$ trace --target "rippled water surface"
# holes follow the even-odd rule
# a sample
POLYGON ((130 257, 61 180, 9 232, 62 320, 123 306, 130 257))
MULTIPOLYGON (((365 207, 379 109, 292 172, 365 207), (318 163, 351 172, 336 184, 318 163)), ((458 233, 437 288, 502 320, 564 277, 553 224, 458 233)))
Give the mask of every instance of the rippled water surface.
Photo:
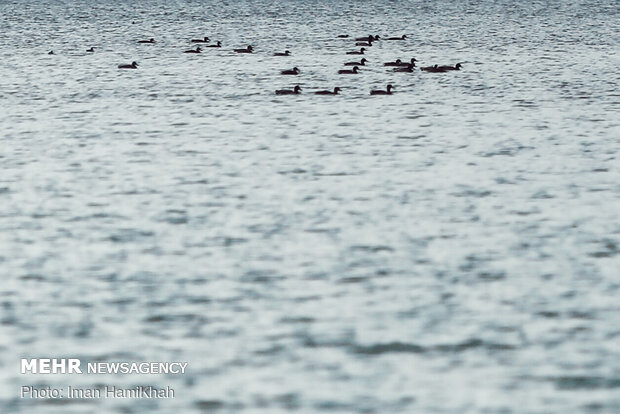
POLYGON ((616 0, 554 1, 147 1, 0 1, 0 364, 0 411, 8 413, 275 413, 288 411, 339 413, 614 413, 620 412, 620 233, 619 7, 616 0), (78 357, 88 361, 188 361, 185 376, 20 376, 20 357, 78 357), (20 385, 78 386, 151 384, 176 388, 174 400, 20 400, 20 385), (356 75, 336 75, 353 43, 337 34, 407 36, 407 41, 376 43, 365 55, 370 63, 356 75), (380 63, 415 56, 422 65, 463 63, 462 71, 438 74, 389 72, 380 63), (189 39, 207 35, 225 47, 191 55, 189 39), (302 86, 301 96, 275 96, 274 89, 302 86), (393 96, 369 96, 370 89, 395 85, 393 96), (342 96, 314 96, 314 90, 342 87, 342 96), (255 45, 256 54, 238 55, 231 48, 255 45), (302 70, 297 78, 277 74, 295 65, 302 70), (117 70, 117 64, 138 61, 139 70, 117 70), (287 48, 293 53, 288 59, 271 56, 287 48), (140 46, 135 41, 152 37, 158 43, 140 46))

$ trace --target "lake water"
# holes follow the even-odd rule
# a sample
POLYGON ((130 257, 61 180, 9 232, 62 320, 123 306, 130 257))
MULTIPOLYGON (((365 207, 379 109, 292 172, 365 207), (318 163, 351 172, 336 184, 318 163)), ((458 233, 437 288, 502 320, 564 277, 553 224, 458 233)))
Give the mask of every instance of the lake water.
POLYGON ((0 1, 0 404, 2 413, 378 413, 616 413, 620 411, 620 156, 619 78, 620 10, 617 0, 553 1, 247 1, 0 1), (187 361, 187 375, 20 375, 20 357, 75 357, 87 361, 187 361), (126 387, 145 384, 174 387, 177 397, 169 400, 32 400, 18 397, 21 385, 95 387, 105 384, 126 387), (369 63, 356 75, 337 75, 344 62, 362 58, 343 54, 357 48, 338 34, 408 36, 405 41, 379 41, 365 53, 369 63), (391 73, 381 62, 416 57, 421 65, 464 63, 462 70, 446 73, 391 73), (222 41, 224 47, 186 55, 190 39, 205 36, 222 41), (275 96, 274 90, 301 85, 300 96, 275 96), (396 87, 392 96, 368 95, 389 83, 396 87), (341 96, 314 96, 313 91, 341 87, 341 96), (253 45, 256 53, 242 56, 231 49, 253 45), (139 70, 118 70, 117 65, 136 60, 139 70), (300 76, 281 76, 278 71, 299 66, 300 76), (288 48, 291 57, 272 57, 288 48), (155 45, 135 43, 153 37, 155 45))

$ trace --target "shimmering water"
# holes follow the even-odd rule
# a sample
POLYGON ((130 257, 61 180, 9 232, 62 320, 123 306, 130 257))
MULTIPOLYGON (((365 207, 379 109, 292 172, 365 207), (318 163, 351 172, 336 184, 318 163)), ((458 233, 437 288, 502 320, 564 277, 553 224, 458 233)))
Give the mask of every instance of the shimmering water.
POLYGON ((0 343, 0 411, 4 413, 272 413, 285 412, 378 413, 616 413, 620 411, 620 197, 618 89, 619 9, 617 0, 555 1, 148 1, 0 1, 0 343), (20 376, 20 357, 79 357, 87 361, 188 361, 186 376, 20 376), (46 386, 153 385, 175 387, 174 400, 20 400, 20 385, 46 386), (356 76, 336 75, 353 43, 335 36, 346 33, 352 35, 410 36, 406 42, 379 42, 365 54, 370 64, 356 76), (380 63, 415 56, 423 65, 464 63, 461 71, 442 74, 388 72, 380 63), (189 39, 207 35, 225 46, 188 56, 189 39), (300 96, 274 96, 274 90, 299 84, 304 90, 300 96), (312 91, 342 86, 342 96, 313 96, 312 91), (370 89, 396 86, 393 96, 370 97, 370 89), (230 49, 254 44, 255 55, 237 55, 230 49), (120 71, 117 64, 138 61, 139 70, 120 71), (279 70, 300 67, 299 77, 279 76, 279 70), (294 55, 285 59, 270 56, 287 48, 294 55), (155 45, 135 44, 154 36, 155 45))

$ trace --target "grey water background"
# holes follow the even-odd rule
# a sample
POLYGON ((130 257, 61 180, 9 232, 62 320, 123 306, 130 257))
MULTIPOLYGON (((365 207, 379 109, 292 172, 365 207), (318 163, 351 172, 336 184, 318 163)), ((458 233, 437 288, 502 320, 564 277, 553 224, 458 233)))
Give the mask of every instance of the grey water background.
POLYGON ((0 411, 4 413, 275 413, 284 412, 383 413, 618 413, 620 409, 620 200, 618 89, 619 6, 616 0, 556 1, 131 1, 0 1, 0 411), (20 357, 78 357, 86 361, 188 361, 188 374, 181 376, 20 376, 20 357), (177 392, 174 400, 20 400, 19 386, 101 386, 170 385, 177 392), (357 77, 336 75, 352 43, 335 35, 409 35, 407 42, 380 42, 366 53, 369 64, 357 77), (423 65, 464 63, 462 71, 443 74, 387 72, 380 62, 415 56, 423 65), (191 46, 189 39, 207 35, 225 46, 195 56, 180 53, 191 46), (368 91, 391 83, 397 87, 393 96, 370 97, 368 91), (303 95, 278 97, 272 91, 299 84, 303 95), (313 96, 313 90, 343 87, 342 96, 313 96), (255 45, 255 55, 236 55, 231 48, 255 45), (134 71, 118 71, 117 65, 137 60, 141 67, 134 71), (303 72, 298 78, 277 75, 295 65, 303 72), (273 58, 273 51, 292 51, 290 58, 273 58), (154 36, 156 45, 135 44, 154 36))

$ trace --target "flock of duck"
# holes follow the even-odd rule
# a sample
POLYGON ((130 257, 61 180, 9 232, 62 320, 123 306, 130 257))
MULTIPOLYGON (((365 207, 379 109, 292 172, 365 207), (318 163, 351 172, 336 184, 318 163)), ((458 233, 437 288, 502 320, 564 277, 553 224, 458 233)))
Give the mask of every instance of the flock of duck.
MULTIPOLYGON (((355 46, 361 46, 359 50, 346 52, 346 55, 364 55, 368 47, 372 47, 373 43, 381 40, 380 35, 369 35, 365 37, 358 37, 354 38, 355 46)), ((413 72, 417 62, 417 58, 412 58, 408 61, 404 61, 400 59, 390 62, 385 62, 382 66, 393 67, 393 72, 413 72)), ((344 75, 353 74, 358 74, 361 66, 365 66, 368 61, 364 56, 358 61, 347 62, 343 65, 348 68, 338 70, 337 74, 344 75)), ((441 73, 450 71, 459 70, 463 66, 458 62, 455 66, 445 65, 436 65, 419 68, 423 71, 434 73, 441 73)), ((291 89, 280 89, 275 91, 275 95, 295 95, 301 93, 301 87, 298 85, 291 89)), ((391 95, 395 86, 388 84, 385 90, 371 90, 370 95, 391 95)), ((336 87, 332 90, 320 90, 313 93, 317 95, 337 95, 341 91, 341 87, 336 87)), ((291 69, 281 71, 281 75, 297 75, 301 73, 297 66, 291 69)), ((408 39, 406 35, 398 37, 389 37, 383 40, 390 41, 400 41, 408 39)), ((283 53, 275 53, 274 56, 290 56, 290 51, 287 50, 283 53)), ((337 38, 344 39, 348 39, 350 35, 338 35, 337 38)))
MULTIPOLYGON (((373 42, 377 42, 383 40, 390 41, 402 41, 407 39, 406 34, 399 37, 389 37, 381 39, 379 35, 370 35, 363 37, 359 37, 351 38, 360 49, 346 52, 346 55, 364 55, 368 48, 373 46, 373 42)), ((394 61, 382 63, 386 67, 392 67, 392 72, 413 72, 416 67, 417 58, 411 58, 410 61, 398 59, 394 61)), ((200 44, 203 46, 197 46, 193 49, 185 50, 184 53, 201 53, 204 48, 222 48, 222 41, 211 43, 210 37, 206 36, 204 38, 192 39, 189 41, 194 44, 200 44)), ((364 57, 357 61, 348 62, 344 63, 345 69, 338 70, 338 74, 343 75, 353 75, 358 74, 361 66, 366 66, 368 60, 364 57)), ((460 70, 462 66, 460 62, 453 66, 449 65, 434 65, 419 68, 421 71, 433 73, 441 73, 460 70)), ((297 85, 289 89, 280 89, 275 91, 275 95, 296 95, 301 93, 301 87, 297 85)), ((371 90, 369 95, 391 95, 395 86, 388 84, 385 90, 371 90)), ((341 90, 341 87, 336 87, 332 90, 321 90, 313 93, 317 95, 338 95, 341 90)), ((233 49, 234 53, 249 54, 254 53, 254 46, 248 45, 247 47, 233 49)), ((291 75, 295 76, 301 73, 299 67, 293 67, 292 69, 282 70, 280 75, 291 75)), ((118 65, 118 69, 138 69, 138 63, 134 61, 132 63, 118 65)), ((283 52, 272 53, 276 57, 287 57, 292 55, 288 49, 283 52)), ((136 43, 143 44, 156 44, 154 37, 147 40, 140 40, 136 43)), ((349 34, 341 34, 336 37, 340 39, 349 39, 349 34)), ((91 54, 95 52, 94 46, 85 51, 91 54)), ((47 53, 53 55, 53 50, 47 53)))

